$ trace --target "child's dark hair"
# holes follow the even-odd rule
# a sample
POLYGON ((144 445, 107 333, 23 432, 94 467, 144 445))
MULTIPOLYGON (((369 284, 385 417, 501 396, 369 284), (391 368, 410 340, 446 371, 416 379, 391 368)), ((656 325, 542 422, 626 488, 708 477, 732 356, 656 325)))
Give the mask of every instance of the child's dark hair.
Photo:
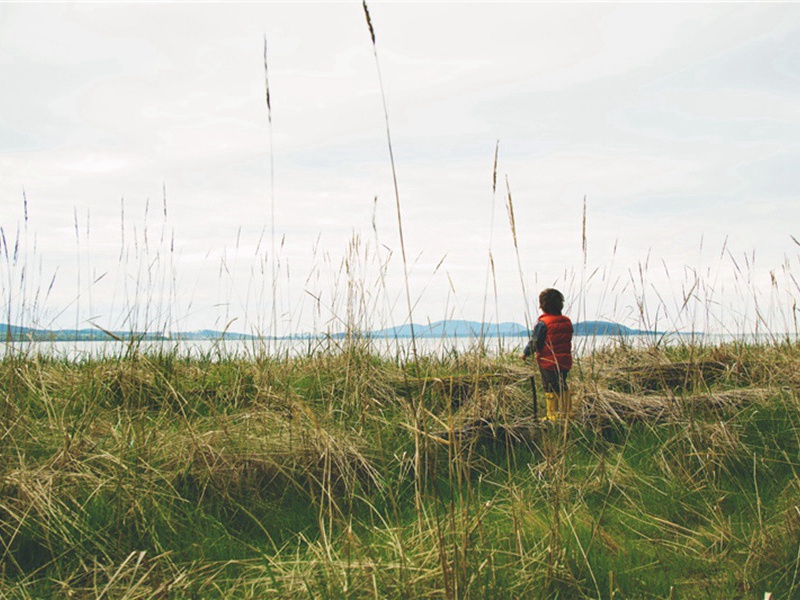
POLYGON ((556 289, 552 288, 547 288, 540 293, 539 298, 540 307, 545 313, 555 315, 561 315, 564 305, 564 297, 562 293, 556 289))

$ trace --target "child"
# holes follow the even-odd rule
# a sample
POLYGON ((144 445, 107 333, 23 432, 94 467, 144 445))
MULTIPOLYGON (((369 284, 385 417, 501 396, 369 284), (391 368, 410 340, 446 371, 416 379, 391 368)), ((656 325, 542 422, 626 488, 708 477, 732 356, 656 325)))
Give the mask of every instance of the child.
POLYGON ((525 359, 534 353, 540 369, 545 396, 547 416, 543 420, 556 420, 559 415, 571 418, 574 414, 569 390, 566 381, 568 373, 572 365, 571 344, 573 329, 571 320, 562 314, 564 303, 564 295, 556 289, 549 288, 542 291, 539 296, 539 304, 543 313, 536 323, 531 341, 526 345, 522 358, 525 359))

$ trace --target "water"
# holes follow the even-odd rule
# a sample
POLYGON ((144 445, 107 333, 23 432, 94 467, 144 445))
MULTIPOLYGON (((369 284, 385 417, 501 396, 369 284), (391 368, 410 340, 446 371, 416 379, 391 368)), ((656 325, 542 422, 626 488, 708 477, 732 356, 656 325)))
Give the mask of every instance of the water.
MULTIPOLYGON (((348 341, 332 338, 320 338, 299 340, 165 340, 137 342, 134 346, 130 342, 108 341, 46 341, 5 343, 0 348, 0 356, 16 355, 41 356, 70 360, 124 357, 134 351, 146 354, 175 354, 179 356, 204 357, 216 360, 237 358, 280 357, 302 357, 320 354, 343 352, 347 346, 348 341)), ((477 339, 465 337, 453 338, 420 338, 416 340, 417 354, 424 356, 441 356, 462 354, 476 349, 480 343, 477 339)), ((371 351, 383 357, 407 360, 414 356, 411 339, 380 338, 368 341, 371 351)), ((520 352, 527 341, 523 338, 489 338, 483 343, 487 353, 493 355, 514 351, 520 352)))
MULTIPOLYGON (((0 357, 15 355, 48 357, 76 361, 90 359, 123 357, 135 351, 146 354, 175 354, 182 357, 204 357, 216 360, 237 358, 242 359, 270 356, 291 358, 343 351, 348 343, 344 340, 325 338, 299 340, 165 340, 140 342, 133 345, 129 342, 107 341, 61 341, 7 342, 0 345, 0 357)), ((656 345, 683 344, 715 345, 726 342, 769 343, 798 340, 796 334, 711 334, 678 335, 654 336, 576 336, 573 340, 573 355, 584 356, 596 350, 624 345, 630 347, 650 347, 656 345)), ((447 337, 443 338, 418 338, 415 343, 419 356, 455 356, 477 350, 480 343, 478 339, 469 337, 447 337)), ((380 338, 369 341, 371 351, 383 357, 407 360, 413 357, 411 339, 380 338)), ((483 346, 487 354, 521 353, 528 339, 520 337, 485 338, 483 346)))

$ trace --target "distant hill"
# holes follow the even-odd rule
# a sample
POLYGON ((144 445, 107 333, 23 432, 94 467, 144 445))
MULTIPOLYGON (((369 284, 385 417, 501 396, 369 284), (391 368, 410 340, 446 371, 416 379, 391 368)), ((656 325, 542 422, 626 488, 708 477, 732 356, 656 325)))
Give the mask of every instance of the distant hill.
POLYGON ((122 331, 106 332, 97 328, 75 329, 61 329, 55 330, 28 328, 5 324, 0 324, 0 341, 10 339, 14 341, 106 341, 138 339, 143 340, 156 340, 165 339, 161 333, 153 333, 122 331))
POLYGON ((168 336, 164 334, 155 332, 117 331, 105 331, 96 328, 76 329, 60 329, 54 330, 30 328, 0 323, 0 342, 9 339, 13 341, 125 341, 133 340, 154 341, 173 339, 193 340, 244 339, 254 339, 251 335, 229 332, 221 332, 209 330, 203 330, 192 332, 180 332, 168 336))
POLYGON ((586 321, 575 323, 573 327, 574 335, 583 336, 617 336, 640 335, 654 335, 659 333, 655 331, 641 330, 633 329, 617 323, 602 321, 586 321))
MULTIPOLYGON (((421 338, 460 337, 517 337, 526 337, 530 334, 523 325, 513 322, 506 322, 498 324, 461 320, 445 320, 427 324, 414 324, 413 329, 415 336, 421 338)), ((586 321, 573 324, 574 334, 578 336, 619 336, 655 334, 657 332, 633 329, 617 323, 602 321, 586 321)), ((403 325, 369 332, 365 335, 377 338, 410 338, 412 334, 412 329, 410 325, 403 325)), ((336 334, 331 337, 344 337, 346 334, 336 334)))
MULTIPOLYGON (((0 340, 27 341, 88 341, 139 340, 144 341, 171 340, 248 340, 257 339, 254 335, 232 332, 222 332, 208 329, 186 332, 175 332, 168 336, 161 333, 153 333, 122 331, 113 331, 107 332, 96 328, 51 330, 28 328, 5 324, 0 324, 0 340)), ((413 329, 415 337, 424 338, 459 337, 464 338, 495 337, 526 337, 530 334, 523 325, 513 322, 505 322, 497 324, 463 320, 442 320, 427 324, 414 324, 413 329)), ((657 332, 632 329, 621 324, 604 321, 585 321, 574 324, 574 335, 579 336, 625 336, 654 334, 657 332)), ((362 335, 374 338, 411 338, 412 328, 409 324, 366 332, 362 335)), ((325 336, 322 334, 304 333, 287 336, 281 339, 306 339, 325 336)), ((334 333, 329 336, 337 340, 346 337, 347 333, 334 333)))
MULTIPOLYGON (((484 337, 503 337, 526 336, 527 332, 526 328, 518 323, 508 322, 496 324, 462 320, 445 320, 427 324, 413 324, 414 336, 422 338, 458 337, 480 337, 483 333, 484 337)), ((412 325, 404 325, 369 332, 366 334, 372 337, 405 338, 410 338, 412 334, 412 325)))

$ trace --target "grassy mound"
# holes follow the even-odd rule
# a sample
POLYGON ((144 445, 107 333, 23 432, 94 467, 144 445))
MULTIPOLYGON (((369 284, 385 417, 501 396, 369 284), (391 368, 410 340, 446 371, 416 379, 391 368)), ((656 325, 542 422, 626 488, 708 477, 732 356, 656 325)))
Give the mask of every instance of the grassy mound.
POLYGON ((491 358, 477 352, 400 364, 376 356, 356 342, 341 353, 295 358, 215 361, 170 355, 139 355, 72 362, 35 357, 7 357, 0 362, 0 595, 23 598, 404 597, 674 598, 789 597, 800 595, 800 416, 797 393, 800 351, 797 345, 690 347, 609 350, 581 359, 569 376, 574 396, 582 405, 574 422, 542 426, 534 414, 528 367, 511 356, 491 358))

